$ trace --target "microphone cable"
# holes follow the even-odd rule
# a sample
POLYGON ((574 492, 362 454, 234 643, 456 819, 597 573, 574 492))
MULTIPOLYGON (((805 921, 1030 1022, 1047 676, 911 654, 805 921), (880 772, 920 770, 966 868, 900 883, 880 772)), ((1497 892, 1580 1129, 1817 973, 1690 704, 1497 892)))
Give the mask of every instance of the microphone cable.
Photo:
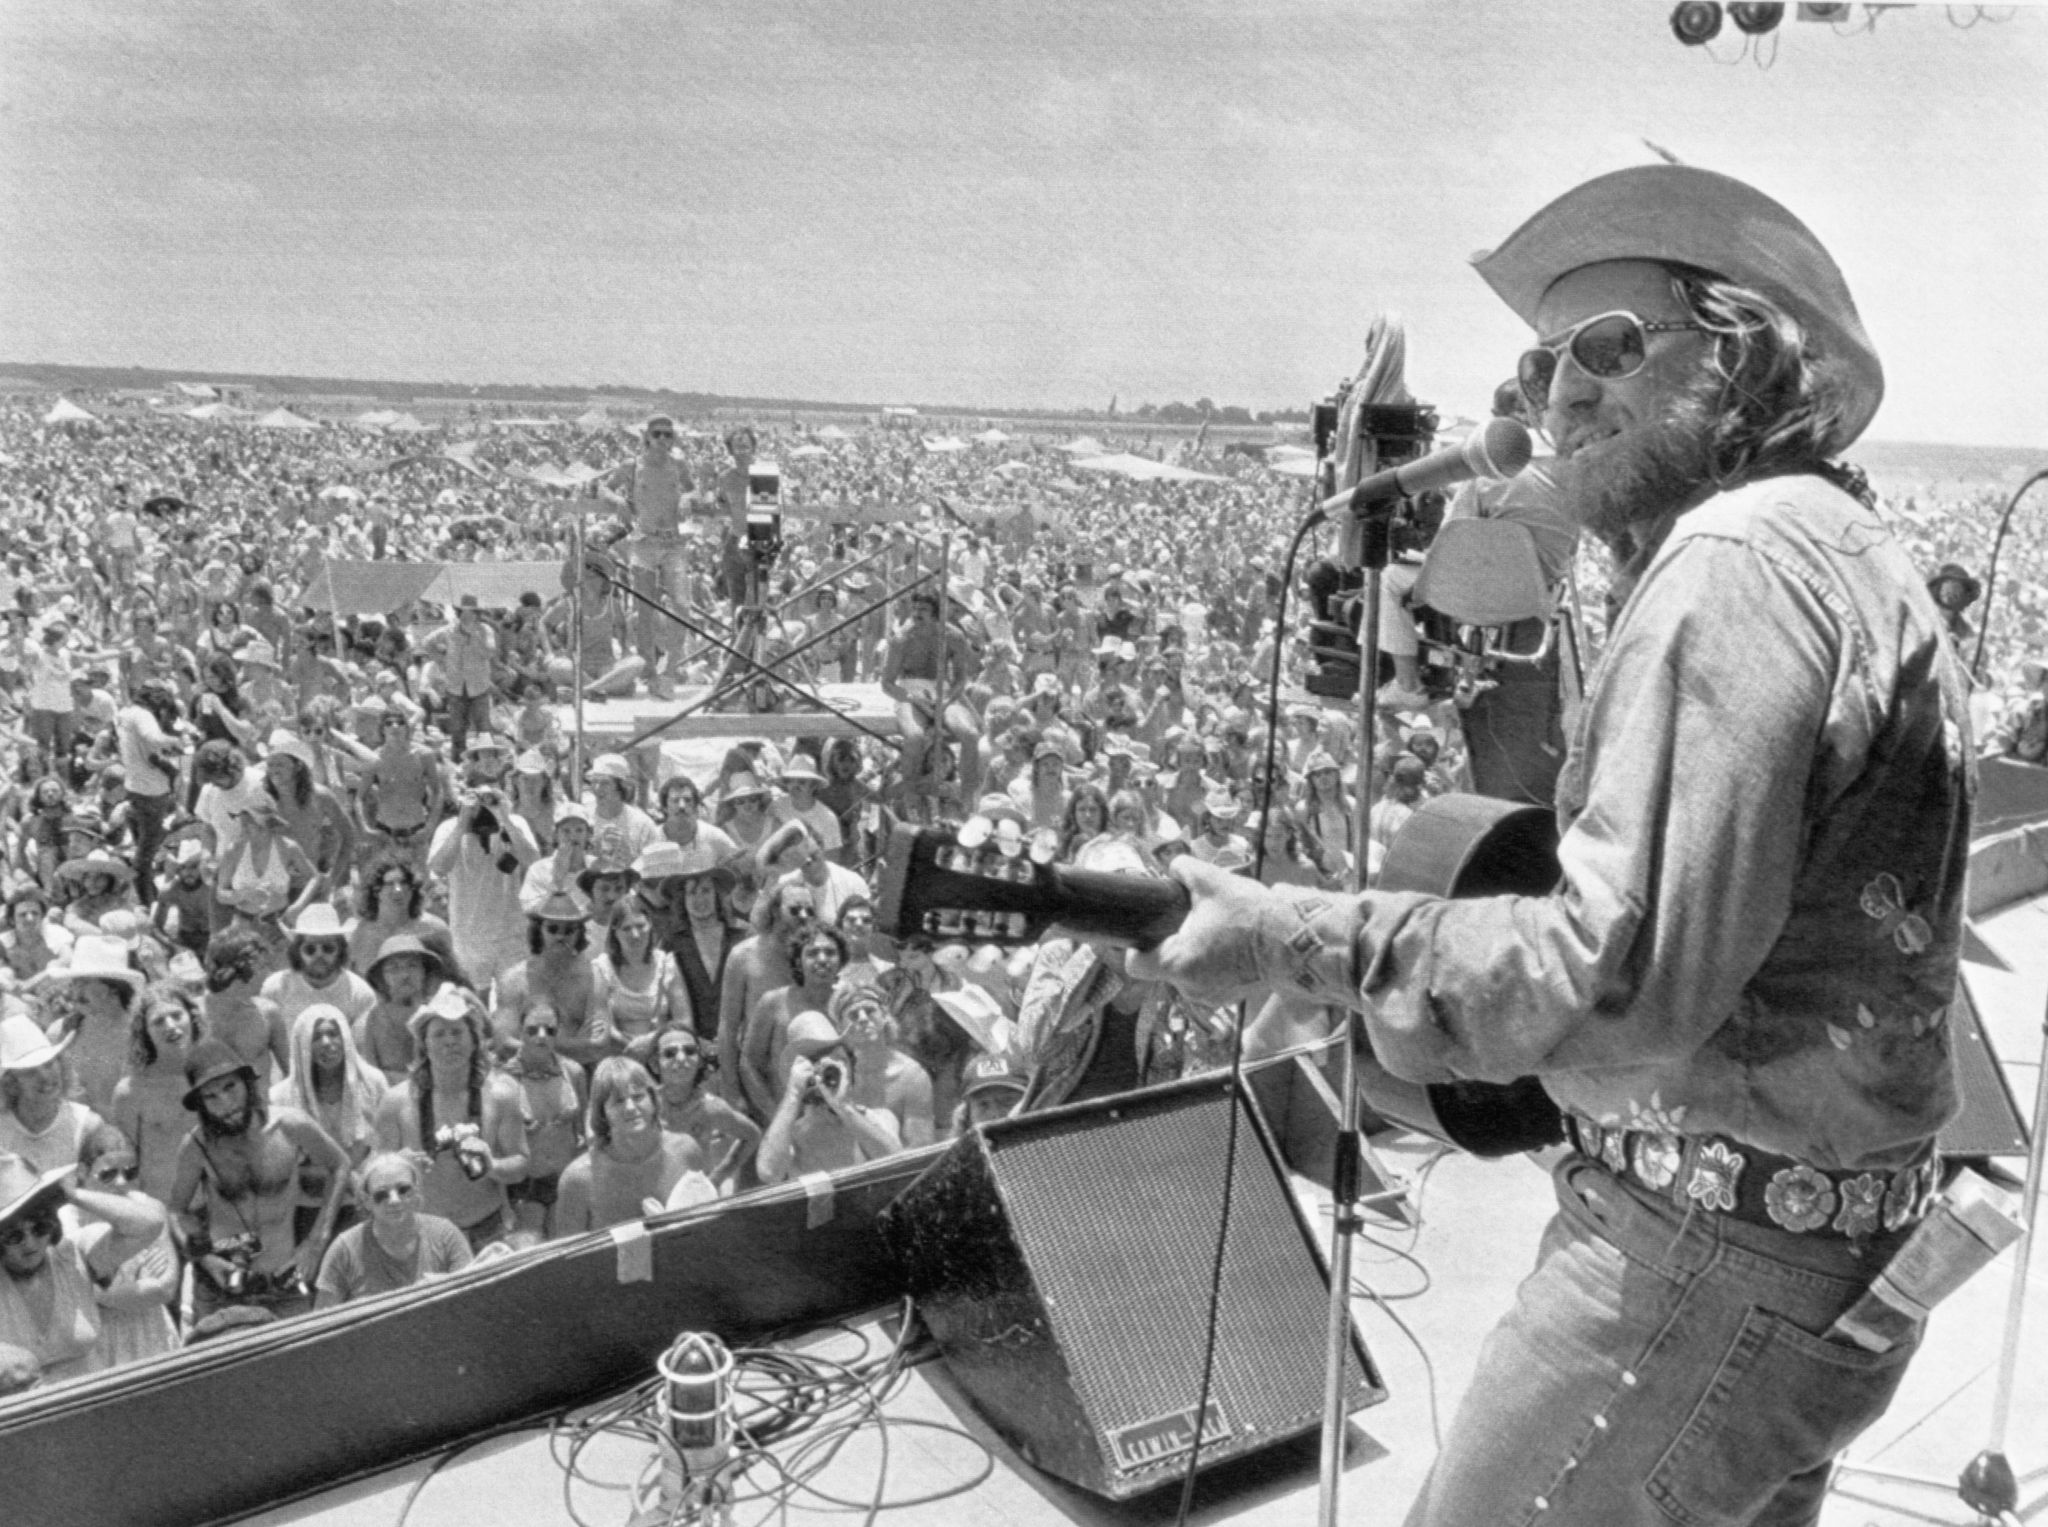
MULTIPOLYGON (((1186 1527, 1190 1514, 1213 1383, 1222 1282, 1224 1278, 1233 1201, 1241 1113, 1246 1104, 1242 1083, 1244 1034, 1248 1018, 1248 1001, 1240 1001, 1231 1043, 1227 1095, 1230 1103, 1224 1148, 1224 1169, 1218 1228, 1210 1272, 1201 1379, 1193 1412, 1191 1444, 1175 1517, 1175 1527, 1186 1527)), ((1253 855, 1252 878, 1260 881, 1265 866, 1279 727, 1279 706, 1286 613, 1299 551, 1306 537, 1325 522, 1327 515, 1318 505, 1300 523, 1289 542, 1274 612, 1273 658, 1266 705, 1266 738, 1259 793, 1260 828, 1253 855)))

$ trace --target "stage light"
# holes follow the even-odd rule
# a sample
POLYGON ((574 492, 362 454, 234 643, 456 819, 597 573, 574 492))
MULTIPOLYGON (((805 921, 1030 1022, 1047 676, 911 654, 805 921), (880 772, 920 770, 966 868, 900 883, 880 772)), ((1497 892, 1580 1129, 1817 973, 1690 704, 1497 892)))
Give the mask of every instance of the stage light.
POLYGON ((1749 35, 1762 35, 1776 29, 1783 20, 1785 6, 1780 3, 1758 3, 1754 0, 1738 0, 1728 7, 1730 16, 1738 30, 1749 35))
POLYGON ((1674 9, 1671 18, 1672 30, 1681 44, 1688 46, 1703 45, 1718 35, 1722 24, 1722 6, 1712 0, 1685 0, 1674 9))

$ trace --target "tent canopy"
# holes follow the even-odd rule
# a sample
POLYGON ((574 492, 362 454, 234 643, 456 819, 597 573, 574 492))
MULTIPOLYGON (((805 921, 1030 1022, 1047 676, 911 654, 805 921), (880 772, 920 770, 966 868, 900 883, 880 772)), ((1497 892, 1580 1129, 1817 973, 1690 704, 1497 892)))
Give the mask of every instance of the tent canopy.
POLYGON ((173 384, 174 390, 186 397, 198 400, 212 400, 218 397, 216 389, 209 384, 181 382, 177 382, 173 384))
POLYGON ((44 417, 43 422, 49 424, 89 422, 97 422, 96 416, 63 397, 59 397, 44 417))
POLYGON ((283 406, 259 417, 255 422, 256 426, 262 428, 296 430, 311 430, 319 428, 314 422, 296 414, 283 406))
POLYGON ((1107 473, 1141 481, 1180 481, 1221 482, 1229 479, 1134 455, 1118 454, 1077 459, 1073 464, 1077 469, 1107 473))
POLYGON ((493 608, 512 608, 524 592, 536 591, 545 599, 561 594, 562 562, 456 563, 384 561, 359 562, 329 559, 319 564, 301 600, 306 608, 343 615, 386 615, 418 599, 451 606, 465 594, 474 593, 480 604, 493 608))

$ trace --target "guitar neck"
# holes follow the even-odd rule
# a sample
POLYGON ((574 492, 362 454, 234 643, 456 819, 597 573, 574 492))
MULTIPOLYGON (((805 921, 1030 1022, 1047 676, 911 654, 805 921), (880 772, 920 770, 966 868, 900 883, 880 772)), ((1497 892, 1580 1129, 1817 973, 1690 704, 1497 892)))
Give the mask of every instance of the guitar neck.
POLYGON ((1188 891, 1175 881, 1077 869, 1057 868, 1050 870, 1046 904, 1059 927, 1083 936, 1143 948, 1153 947, 1172 934, 1187 917, 1192 903, 1188 891))

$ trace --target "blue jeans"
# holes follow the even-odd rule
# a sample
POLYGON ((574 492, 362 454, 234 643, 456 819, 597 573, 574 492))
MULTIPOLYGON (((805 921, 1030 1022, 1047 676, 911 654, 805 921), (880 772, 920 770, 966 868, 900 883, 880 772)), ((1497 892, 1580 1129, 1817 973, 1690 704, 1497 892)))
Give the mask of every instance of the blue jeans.
POLYGON ((1410 1526, 1697 1527, 1810 1524, 1817 1519, 1834 1456, 1885 1411, 1915 1344, 1879 1355, 1819 1336, 1857 1298, 1911 1228, 1856 1251, 1844 1240, 1801 1236, 1698 1211, 1688 1213, 1573 1154, 1554 1170, 1559 1207, 1511 1311, 1488 1337, 1443 1451, 1407 1519, 1410 1526))

